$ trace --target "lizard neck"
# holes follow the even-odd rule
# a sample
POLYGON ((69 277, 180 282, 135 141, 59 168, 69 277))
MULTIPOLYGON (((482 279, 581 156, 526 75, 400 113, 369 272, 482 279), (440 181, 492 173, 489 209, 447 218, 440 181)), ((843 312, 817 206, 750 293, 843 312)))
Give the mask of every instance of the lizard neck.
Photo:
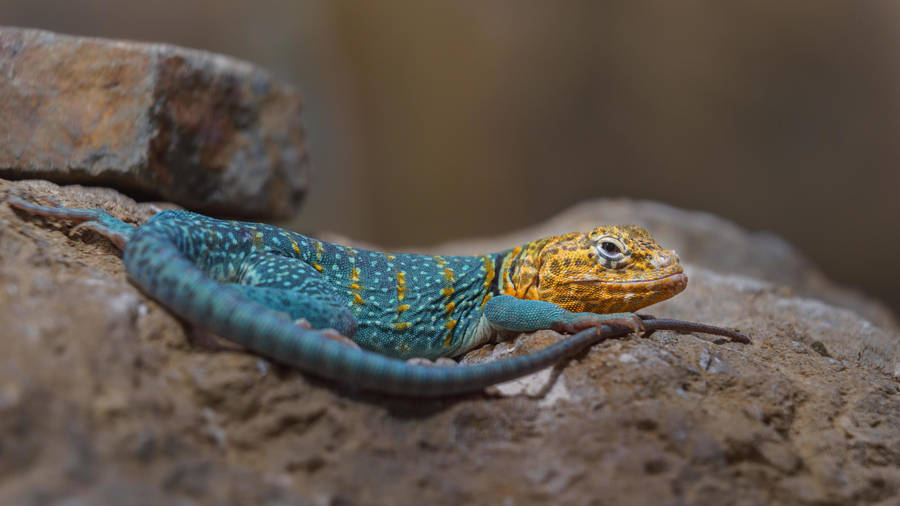
POLYGON ((511 249, 503 256, 498 277, 498 293, 508 295, 523 299, 539 300, 539 285, 540 255, 544 248, 549 244, 556 241, 558 237, 548 237, 533 241, 511 249))

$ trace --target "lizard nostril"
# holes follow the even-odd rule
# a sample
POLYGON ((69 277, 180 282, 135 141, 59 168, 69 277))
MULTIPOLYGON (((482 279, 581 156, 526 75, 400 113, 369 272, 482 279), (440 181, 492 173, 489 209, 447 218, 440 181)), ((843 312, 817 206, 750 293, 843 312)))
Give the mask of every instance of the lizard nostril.
POLYGON ((673 254, 666 252, 664 253, 659 253, 656 258, 655 264, 659 267, 667 267, 673 263, 673 254))

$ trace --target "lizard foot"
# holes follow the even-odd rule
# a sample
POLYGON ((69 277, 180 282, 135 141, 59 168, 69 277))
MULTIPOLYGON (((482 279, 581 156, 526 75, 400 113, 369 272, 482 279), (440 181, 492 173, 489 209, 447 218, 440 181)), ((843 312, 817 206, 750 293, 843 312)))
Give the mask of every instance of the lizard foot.
POLYGON ((351 339, 343 335, 336 330, 331 328, 319 329, 313 329, 310 323, 304 318, 300 318, 294 322, 303 329, 315 330, 324 337, 348 346, 355 349, 360 349, 359 345, 351 339))
POLYGON ((646 332, 644 321, 652 321, 654 317, 645 317, 632 313, 595 314, 593 313, 579 313, 574 321, 562 323, 554 326, 554 330, 570 333, 576 333, 580 331, 592 328, 596 328, 601 332, 603 326, 622 327, 629 331, 627 333, 638 333, 642 334, 646 332))
POLYGON ((633 314, 629 316, 625 316, 618 318, 613 318, 601 320, 597 326, 599 332, 603 325, 622 326, 628 329, 632 333, 637 333, 642 334, 646 332, 644 321, 639 315, 633 314))
POLYGON ((407 363, 411 365, 417 365, 437 367, 451 367, 459 364, 454 360, 446 357, 440 357, 433 361, 429 359, 421 357, 415 357, 413 358, 407 359, 407 363))
POLYGON ((46 197, 50 205, 41 205, 29 202, 17 197, 8 199, 8 206, 31 215, 63 219, 79 224, 70 230, 70 235, 83 228, 93 231, 106 238, 115 245, 118 249, 123 250, 128 239, 133 231, 134 227, 118 220, 101 209, 74 209, 63 207, 54 199, 46 197))

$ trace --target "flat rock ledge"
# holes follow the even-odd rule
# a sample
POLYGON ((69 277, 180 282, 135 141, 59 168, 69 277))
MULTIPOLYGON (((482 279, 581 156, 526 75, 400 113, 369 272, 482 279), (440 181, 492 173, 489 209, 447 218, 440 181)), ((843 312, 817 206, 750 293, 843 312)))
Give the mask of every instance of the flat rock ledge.
MULTIPOLYGON (((69 238, 66 224, 19 215, 3 203, 11 193, 31 200, 51 196, 68 206, 99 207, 128 222, 142 223, 160 207, 137 203, 112 191, 0 180, 0 474, 0 504, 121 504, 124 497, 137 504, 591 504, 892 505, 900 492, 900 334, 879 306, 840 288, 821 285, 817 295, 805 280, 815 273, 781 241, 767 242, 726 222, 654 204, 616 200, 589 202, 552 222, 561 229, 585 229, 578 216, 629 211, 664 234, 678 235, 660 225, 677 211, 693 246, 685 252, 690 283, 686 292, 651 309, 654 314, 738 327, 753 337, 753 345, 712 344, 706 337, 665 332, 601 343, 561 368, 499 386, 500 396, 479 395, 423 401, 384 397, 322 381, 248 353, 203 347, 180 322, 129 284, 114 247, 88 231, 69 238), (738 258, 781 258, 768 267, 765 260, 729 272, 713 245, 728 240, 738 258), (774 276, 787 262, 801 270, 774 276), (868 307, 872 319, 852 307, 868 307), (540 399, 522 395, 547 390, 540 399)), ((544 330, 471 352, 464 361, 474 362, 528 352, 565 337, 544 330)), ((478 243, 490 251, 512 245, 504 238, 478 243)), ((517 239, 537 236, 544 226, 514 234, 517 239)), ((460 251, 471 244, 448 245, 443 251, 460 251)))
POLYGON ((119 41, 62 35, 40 30, 0 27, 0 160, 0 176, 17 179, 28 178, 113 187, 135 196, 167 200, 209 214, 225 213, 247 217, 286 217, 296 212, 308 186, 309 166, 301 117, 301 95, 255 66, 224 56, 166 45, 119 41))

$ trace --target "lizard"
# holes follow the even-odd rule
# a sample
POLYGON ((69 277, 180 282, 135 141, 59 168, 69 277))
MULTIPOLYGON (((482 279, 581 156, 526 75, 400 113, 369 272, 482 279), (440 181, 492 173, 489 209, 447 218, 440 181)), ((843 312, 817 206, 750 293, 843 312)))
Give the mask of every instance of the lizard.
POLYGON ((77 224, 70 233, 82 228, 101 234, 121 251, 126 273, 134 285, 190 324, 232 341, 256 353, 319 376, 380 393, 420 397, 469 393, 549 367, 607 338, 665 329, 716 334, 749 344, 749 339, 736 331, 702 324, 635 314, 637 310, 676 295, 687 287, 687 277, 676 254, 661 247, 645 229, 634 225, 600 226, 590 231, 545 237, 496 253, 471 256, 443 256, 363 250, 326 242, 267 224, 221 220, 184 210, 164 210, 139 226, 130 225, 99 209, 63 208, 51 199, 48 206, 10 197, 8 205, 27 214, 63 219, 77 224), (575 334, 534 353, 478 364, 440 367, 416 361, 459 356, 476 347, 540 328, 575 334))

